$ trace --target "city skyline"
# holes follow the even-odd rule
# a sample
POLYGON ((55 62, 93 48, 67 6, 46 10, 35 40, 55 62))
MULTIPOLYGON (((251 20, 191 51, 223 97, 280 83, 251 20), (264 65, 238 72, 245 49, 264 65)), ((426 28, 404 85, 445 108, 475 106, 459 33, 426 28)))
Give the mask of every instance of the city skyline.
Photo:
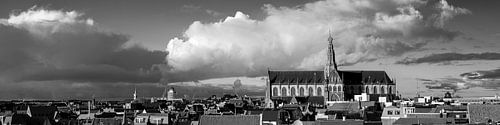
POLYGON ((0 1, 0 94, 5 96, 0 99, 23 98, 81 98, 94 96, 103 97, 130 97, 134 87, 139 87, 144 96, 159 96, 165 84, 176 85, 187 91, 203 91, 206 87, 207 93, 220 94, 228 91, 235 80, 240 80, 250 93, 262 93, 265 86, 265 78, 268 70, 323 70, 326 63, 327 36, 333 35, 337 63, 342 70, 385 70, 392 79, 396 81, 399 93, 407 97, 413 96, 417 93, 440 96, 446 91, 451 91, 460 96, 492 96, 500 92, 500 41, 500 25, 495 23, 500 21, 500 17, 496 16, 500 2, 492 0, 481 1, 437 0, 409 0, 405 1, 391 0, 374 1, 316 0, 269 0, 247 1, 222 0, 210 1, 184 0, 163 1, 0 1))

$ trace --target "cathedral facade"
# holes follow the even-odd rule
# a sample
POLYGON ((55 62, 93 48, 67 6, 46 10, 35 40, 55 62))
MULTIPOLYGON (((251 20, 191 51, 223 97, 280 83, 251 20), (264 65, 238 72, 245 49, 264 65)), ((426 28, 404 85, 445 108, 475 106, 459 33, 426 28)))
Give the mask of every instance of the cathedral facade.
POLYGON ((371 101, 377 101, 379 97, 386 97, 390 101, 396 97, 396 85, 395 81, 391 80, 385 71, 375 71, 353 70, 343 70, 341 71, 337 69, 333 44, 333 38, 330 36, 328 40, 327 62, 323 71, 293 71, 271 70, 268 71, 270 97, 273 99, 285 97, 323 97, 327 101, 347 101, 354 100, 354 95, 360 95, 365 92, 369 97, 371 101))

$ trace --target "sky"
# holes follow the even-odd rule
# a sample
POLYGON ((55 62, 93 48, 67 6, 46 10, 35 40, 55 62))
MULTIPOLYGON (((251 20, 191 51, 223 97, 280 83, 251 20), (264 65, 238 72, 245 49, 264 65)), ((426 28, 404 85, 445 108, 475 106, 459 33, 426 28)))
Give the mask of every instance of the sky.
POLYGON ((485 0, 480 2, 469 0, 379 0, 375 1, 353 0, 190 0, 149 1, 117 0, 102 1, 30 0, 20 1, 9 0, 0 2, 0 93, 4 99, 21 98, 48 98, 129 97, 135 87, 145 96, 159 96, 166 85, 176 86, 187 91, 200 91, 196 94, 184 92, 186 96, 225 93, 230 92, 228 86, 240 80, 247 94, 259 94, 265 84, 266 70, 322 70, 326 62, 326 46, 329 33, 333 36, 337 63, 341 65, 339 70, 385 70, 391 78, 396 80, 399 93, 404 96, 427 95, 442 96, 445 91, 450 91, 459 96, 492 96, 500 92, 500 41, 500 27, 499 23, 500 2, 496 0, 485 0))

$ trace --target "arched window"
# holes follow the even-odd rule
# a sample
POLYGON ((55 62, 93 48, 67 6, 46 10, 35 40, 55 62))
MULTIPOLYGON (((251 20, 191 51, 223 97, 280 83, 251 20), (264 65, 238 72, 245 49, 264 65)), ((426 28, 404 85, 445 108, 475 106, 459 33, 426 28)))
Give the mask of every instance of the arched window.
POLYGON ((337 91, 341 92, 342 91, 342 87, 340 86, 338 86, 338 90, 337 91))
POLYGON ((381 94, 385 94, 384 86, 381 86, 381 91, 380 89, 381 93, 381 94))
POLYGON ((322 90, 319 86, 317 89, 317 96, 322 96, 322 90))
POLYGON ((278 96, 278 91, 279 93, 278 88, 274 87, 273 90, 273 96, 278 96))
POLYGON ((314 89, 311 87, 309 87, 308 96, 313 96, 314 93, 314 89))
POLYGON ((388 93, 388 94, 392 94, 392 86, 389 86, 388 93))
POLYGON ((332 92, 332 88, 334 87, 330 86, 329 85, 328 91, 331 92, 332 92))
POLYGON ((303 87, 300 87, 299 94, 299 96, 304 96, 305 91, 303 87))
POLYGON ((336 92, 337 91, 337 87, 335 86, 331 87, 333 88, 332 92, 336 92))
POLYGON ((292 86, 290 93, 291 91, 291 96, 296 96, 296 89, 293 87, 292 86))
POLYGON ((282 91, 282 95, 281 93, 282 96, 287 96, 287 91, 285 87, 283 87, 281 91, 282 91))
POLYGON ((369 87, 367 85, 366 88, 365 93, 368 94, 369 94, 370 90, 369 92, 369 87))
POLYGON ((373 88, 373 94, 378 94, 377 91, 377 87, 375 85, 373 88))

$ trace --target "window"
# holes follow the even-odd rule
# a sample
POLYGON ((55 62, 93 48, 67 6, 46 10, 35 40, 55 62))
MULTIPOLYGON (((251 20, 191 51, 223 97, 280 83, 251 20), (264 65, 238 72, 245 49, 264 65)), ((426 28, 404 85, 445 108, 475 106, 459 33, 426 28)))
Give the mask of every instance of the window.
POLYGON ((278 96, 278 91, 279 93, 278 88, 274 87, 273 90, 272 94, 273 92, 273 96, 278 96))
POLYGON ((395 110, 395 115, 400 115, 400 111, 398 109, 396 112, 395 110))
POLYGON ((338 86, 338 91, 341 92, 342 91, 342 87, 340 86, 338 86))
POLYGON ((392 94, 392 87, 390 86, 389 85, 388 94, 392 94))
POLYGON ((333 88, 332 92, 336 92, 337 91, 337 87, 335 86, 331 87, 333 88))
POLYGON ((377 87, 375 85, 373 88, 373 94, 378 94, 377 91, 377 87))
POLYGON ((314 92, 314 89, 311 87, 310 87, 308 92, 308 96, 313 96, 314 92))
POLYGON ((293 87, 292 86, 290 93, 291 91, 291 96, 296 96, 296 89, 293 87))
POLYGON ((328 91, 331 92, 332 92, 332 86, 329 86, 328 91))
POLYGON ((285 87, 283 87, 281 91, 282 91, 281 96, 287 96, 287 91, 285 87))
POLYGON ((384 87, 385 86, 382 86, 380 92, 381 90, 381 94, 385 94, 384 87))
POLYGON ((369 87, 367 85, 366 88, 365 93, 369 94, 369 87))
POLYGON ((393 111, 391 110, 390 109, 387 113, 389 114, 387 115, 393 115, 393 111))
POLYGON ((304 96, 304 91, 305 91, 303 87, 301 87, 299 93, 300 96, 304 96))
POLYGON ((322 96, 322 90, 319 86, 317 89, 317 94, 318 96, 322 96))

